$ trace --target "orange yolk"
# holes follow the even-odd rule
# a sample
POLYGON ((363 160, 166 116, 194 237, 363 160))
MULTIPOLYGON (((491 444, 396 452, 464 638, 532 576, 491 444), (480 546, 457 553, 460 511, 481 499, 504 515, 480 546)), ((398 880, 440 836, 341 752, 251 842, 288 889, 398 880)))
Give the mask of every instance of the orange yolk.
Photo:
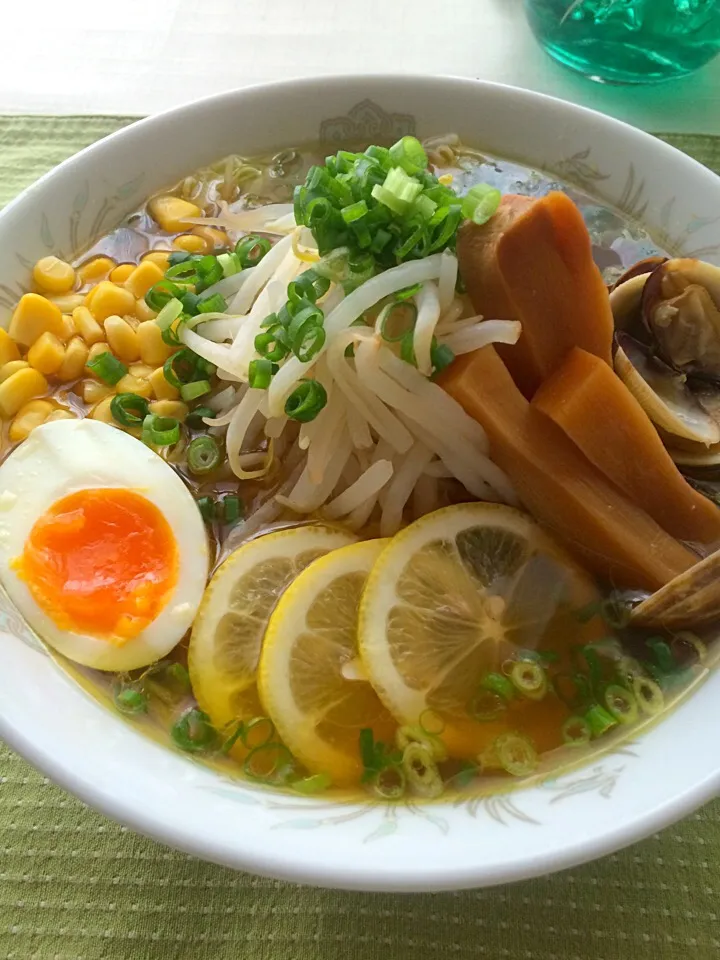
POLYGON ((176 542, 170 526, 158 508, 143 496, 126 489, 103 488, 79 491, 60 499, 36 521, 26 541, 22 556, 14 564, 38 604, 59 628, 102 638, 120 645, 135 637, 153 621, 165 604, 177 580, 178 554, 176 542))

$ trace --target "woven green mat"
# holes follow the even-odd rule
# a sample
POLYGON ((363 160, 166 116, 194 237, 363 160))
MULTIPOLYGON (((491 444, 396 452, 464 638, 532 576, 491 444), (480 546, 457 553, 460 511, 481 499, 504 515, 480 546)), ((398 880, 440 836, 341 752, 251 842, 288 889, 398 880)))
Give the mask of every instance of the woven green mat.
MULTIPOLYGON (((453 894, 399 896, 314 890, 244 875, 199 861, 132 834, 65 794, 0 743, 0 960, 276 960, 432 960, 456 957, 500 960, 710 960, 720 956, 720 802, 716 802, 675 827, 618 854, 571 871, 502 888, 453 894)), ((129 121, 123 118, 12 118, 0 118, 0 205, 60 160, 129 121)), ((720 172, 720 138, 664 137, 720 172)))

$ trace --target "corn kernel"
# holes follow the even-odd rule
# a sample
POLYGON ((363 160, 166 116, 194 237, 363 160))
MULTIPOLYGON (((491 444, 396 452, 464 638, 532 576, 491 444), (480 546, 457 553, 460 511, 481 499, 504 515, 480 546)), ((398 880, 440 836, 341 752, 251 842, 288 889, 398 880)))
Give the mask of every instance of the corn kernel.
POLYGON ((64 313, 62 317, 63 329, 59 337, 65 344, 76 334, 75 325, 71 314, 64 313))
POLYGON ((178 233, 187 229, 188 225, 185 221, 189 218, 202 217, 202 210, 194 204, 177 197, 167 195, 153 198, 148 205, 148 211, 161 228, 169 233, 178 233))
POLYGON ((152 389, 148 380, 136 377, 129 373, 118 381, 115 387, 117 393, 132 393, 145 398, 150 398, 152 395, 152 389))
POLYGON ((143 363, 134 363, 129 365, 129 373, 138 378, 143 379, 149 379, 153 371, 152 367, 143 363))
POLYGON ((165 377, 163 367, 159 367, 150 374, 149 380, 153 393, 158 400, 175 400, 179 399, 180 394, 178 389, 171 384, 165 377))
POLYGON ((156 264, 164 273, 167 269, 169 265, 169 258, 171 251, 157 249, 159 250, 153 250, 145 254, 142 258, 142 262, 148 261, 156 264))
POLYGON ((20 359, 20 352, 17 345, 13 339, 4 329, 0 328, 0 366, 1 366, 11 361, 20 359))
POLYGON ((113 416, 111 410, 112 396, 107 396, 99 401, 89 414, 90 418, 112 425, 116 426, 118 425, 113 416))
POLYGON ((85 293, 83 303, 86 307, 91 308, 93 301, 98 289, 99 285, 98 283, 85 293))
POLYGON ((117 284, 123 284, 133 272, 136 266, 132 263, 121 263, 112 270, 109 277, 109 280, 117 284))
POLYGON ((46 332, 37 339, 28 352, 27 359, 31 366, 46 376, 50 376, 58 371, 62 365, 65 353, 65 349, 60 339, 53 334, 46 332))
POLYGON ((35 282, 43 291, 55 294, 63 294, 73 289, 76 277, 74 268, 68 263, 54 256, 48 256, 38 260, 33 269, 33 278, 35 282))
POLYGON ((140 347, 140 356, 143 362, 154 367, 163 364, 176 349, 169 346, 163 341, 160 329, 154 321, 141 322, 136 331, 140 347))
POLYGON ((23 369, 29 368, 30 364, 24 360, 16 360, 8 362, 1 367, 0 368, 0 383, 6 380, 16 372, 23 369))
POLYGON ((132 293, 135 298, 143 298, 150 288, 160 280, 163 279, 164 273, 162 269, 155 263, 149 260, 145 260, 133 270, 132 274, 125 280, 125 287, 132 293))
POLYGON ((110 386, 93 379, 83 381, 75 388, 86 404, 91 405, 98 403, 101 400, 114 394, 114 388, 110 386))
POLYGON ((150 412, 160 417, 172 417, 183 423, 189 412, 189 407, 183 402, 178 400, 160 399, 150 403, 149 408, 150 412))
POLYGON ((93 316, 100 322, 104 321, 108 316, 117 315, 122 316, 127 313, 131 315, 135 306, 135 297, 127 290, 109 281, 101 281, 94 289, 94 293, 89 308, 93 316))
POLYGON ((104 320, 105 333, 112 352, 121 360, 126 363, 137 361, 140 355, 139 345, 137 333, 126 320, 118 316, 110 316, 104 320))
POLYGON ((65 349, 63 361, 57 373, 59 379, 64 382, 74 381, 82 376, 86 364, 89 356, 89 350, 87 345, 84 340, 79 337, 75 337, 70 341, 65 349))
POLYGON ((209 252, 206 240, 202 237, 191 234, 184 234, 174 239, 172 244, 174 249, 184 251, 192 254, 209 252))
POLYGON ((43 332, 50 332, 58 336, 63 332, 62 311, 54 304, 46 298, 36 293, 28 293, 21 297, 11 319, 8 330, 9 336, 21 346, 28 347, 32 345, 43 332))
POLYGON ((147 304, 143 298, 136 300, 134 315, 141 322, 143 321, 152 320, 157 317, 157 312, 151 309, 147 304))
POLYGON ((105 353, 111 352, 109 345, 105 342, 99 342, 92 345, 89 350, 88 359, 88 363, 94 360, 99 356, 105 353))
POLYGON ((15 417, 9 429, 9 439, 15 443, 26 439, 32 431, 36 427, 47 421, 48 417, 53 413, 53 405, 47 400, 32 400, 22 406, 15 417))
POLYGON ((104 339, 104 334, 103 329, 91 313, 88 307, 84 306, 74 309, 72 316, 75 329, 85 342, 89 345, 104 339))
POLYGON ((196 236, 205 241, 207 253, 213 253, 216 249, 225 250, 230 244, 229 237, 225 231, 210 226, 200 225, 192 229, 192 235, 196 236))
POLYGON ((48 385, 46 379, 41 373, 29 366, 14 373, 0 384, 0 416, 6 419, 14 416, 22 406, 30 400, 47 393, 48 385))
POLYGON ((53 303, 65 314, 71 313, 78 306, 82 305, 85 300, 85 295, 77 293, 70 293, 60 296, 48 296, 47 298, 53 303))
POLYGON ((82 283, 84 284, 105 279, 116 265, 114 261, 108 257, 104 256, 98 256, 87 261, 79 267, 78 274, 82 283))
POLYGON ((77 419, 76 415, 71 410, 65 409, 55 409, 47 418, 45 422, 50 422, 67 419, 77 419))

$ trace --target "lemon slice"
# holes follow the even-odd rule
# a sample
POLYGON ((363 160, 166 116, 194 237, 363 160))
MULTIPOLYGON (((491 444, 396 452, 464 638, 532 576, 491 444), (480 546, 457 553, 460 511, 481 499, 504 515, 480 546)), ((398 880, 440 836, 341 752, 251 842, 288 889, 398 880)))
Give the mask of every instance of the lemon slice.
POLYGON ((404 724, 417 723, 428 708, 440 714, 445 722, 443 738, 452 755, 473 758, 509 727, 530 734, 540 751, 560 743, 560 729, 567 710, 554 695, 539 702, 518 699, 509 718, 478 721, 469 714, 470 706, 486 673, 502 671, 502 665, 520 650, 551 650, 562 656, 573 642, 587 642, 603 632, 599 623, 580 624, 575 611, 598 598, 592 580, 528 517, 515 509, 495 504, 476 503, 447 507, 418 520, 392 539, 375 564, 366 584, 359 617, 359 647, 362 660, 374 689, 397 720, 404 724))
POLYGON ((370 570, 387 541, 374 540, 343 547, 312 563, 283 594, 270 620, 263 645, 258 674, 258 685, 262 703, 288 748, 311 772, 326 773, 337 786, 357 782, 363 770, 359 749, 359 733, 362 728, 372 728, 376 740, 389 740, 397 725, 380 701, 360 668, 357 652, 357 616, 361 595, 370 570))
POLYGON ((199 705, 209 716, 216 727, 221 730, 236 719, 257 716, 262 712, 255 685, 260 650, 267 623, 279 596, 300 572, 312 562, 330 551, 353 542, 355 538, 341 530, 321 525, 303 525, 274 532, 248 542, 236 550, 218 569, 210 581, 195 619, 188 652, 189 671, 192 688, 199 705))

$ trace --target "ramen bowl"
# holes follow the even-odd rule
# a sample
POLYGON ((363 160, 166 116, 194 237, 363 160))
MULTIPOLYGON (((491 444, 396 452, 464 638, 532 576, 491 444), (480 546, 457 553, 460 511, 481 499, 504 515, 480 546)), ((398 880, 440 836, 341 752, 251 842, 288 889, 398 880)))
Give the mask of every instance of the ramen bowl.
MULTIPOLYGON (((714 672, 668 716, 634 740, 528 787, 446 803, 337 802, 319 797, 301 797, 234 780, 147 738, 88 694, 52 658, 5 597, 0 607, 4 667, 0 676, 0 736, 61 786, 130 828, 199 857, 238 869, 304 883, 361 890, 411 891, 453 889, 491 885, 543 874, 602 856, 666 826, 714 796, 720 788, 720 755, 707 749, 702 730, 712 730, 720 718, 720 679, 714 672)), ((460 79, 421 77, 347 77, 314 79, 250 88, 203 100, 132 125, 76 155, 37 182, 0 214, 0 303, 6 324, 15 300, 27 288, 31 264, 50 253, 70 258, 118 223, 149 196, 188 173, 234 151, 250 155, 319 140, 329 154, 347 143, 391 142, 408 133, 423 137, 452 131, 487 154, 546 172, 551 179, 576 188, 644 228, 659 248, 720 264, 720 179, 688 157, 648 135, 597 113, 526 91, 460 79)))

